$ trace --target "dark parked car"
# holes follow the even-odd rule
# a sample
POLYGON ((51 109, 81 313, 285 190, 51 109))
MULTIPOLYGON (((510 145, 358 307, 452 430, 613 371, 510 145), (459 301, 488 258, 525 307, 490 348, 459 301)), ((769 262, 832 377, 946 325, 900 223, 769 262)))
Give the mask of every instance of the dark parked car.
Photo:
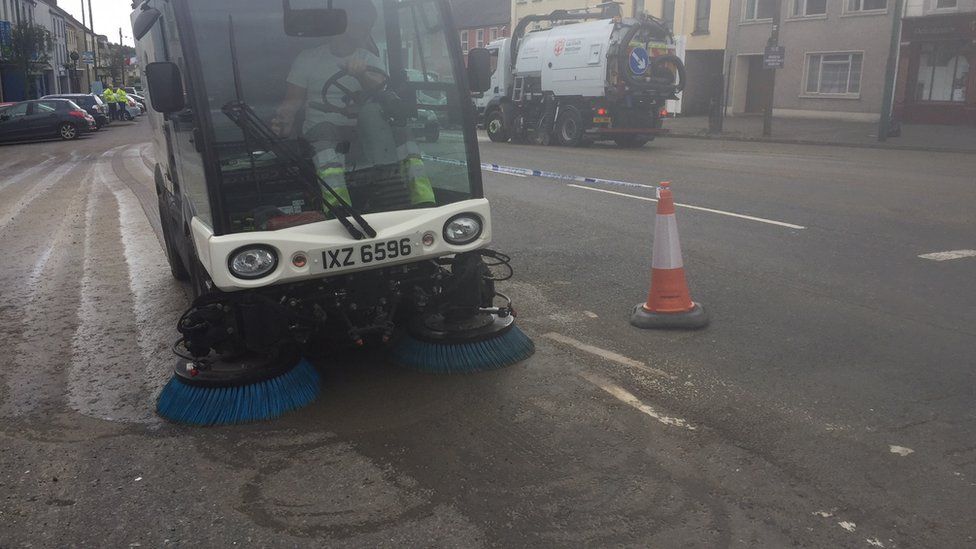
POLYGON ((62 94, 58 95, 50 95, 42 97, 41 99, 66 99, 72 101, 84 109, 94 118, 99 129, 104 126, 110 124, 111 121, 108 115, 108 109, 100 97, 94 94, 62 94))
POLYGON ((20 141, 32 139, 54 138, 58 137, 64 140, 72 140, 83 134, 96 131, 97 127, 93 117, 72 101, 61 99, 43 99, 22 102, 0 109, 0 141, 20 141))

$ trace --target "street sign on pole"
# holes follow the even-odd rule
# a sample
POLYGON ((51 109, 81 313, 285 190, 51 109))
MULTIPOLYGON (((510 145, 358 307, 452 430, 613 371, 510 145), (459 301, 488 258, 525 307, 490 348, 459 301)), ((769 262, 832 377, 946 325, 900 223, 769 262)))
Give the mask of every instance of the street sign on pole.
POLYGON ((784 68, 785 54, 785 46, 770 45, 765 48, 763 58, 763 65, 765 69, 780 69, 784 68))
POLYGON ((94 65, 94 51, 85 51, 81 53, 81 58, 82 62, 88 65, 94 65))

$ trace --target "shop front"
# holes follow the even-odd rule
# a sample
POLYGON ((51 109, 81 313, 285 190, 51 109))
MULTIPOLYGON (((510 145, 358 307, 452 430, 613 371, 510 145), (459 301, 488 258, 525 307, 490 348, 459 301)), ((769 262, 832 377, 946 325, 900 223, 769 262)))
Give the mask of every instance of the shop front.
POLYGON ((903 21, 895 112, 896 117, 906 123, 960 125, 976 126, 976 71, 970 70, 976 63, 976 13, 966 13, 907 18, 903 21))

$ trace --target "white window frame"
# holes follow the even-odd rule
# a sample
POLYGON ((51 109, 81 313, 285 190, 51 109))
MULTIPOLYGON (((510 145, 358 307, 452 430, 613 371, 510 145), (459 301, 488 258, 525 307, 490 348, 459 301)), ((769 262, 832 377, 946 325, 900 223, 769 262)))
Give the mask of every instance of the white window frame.
POLYGON ((461 47, 462 53, 467 54, 469 50, 469 45, 468 30, 463 30, 459 32, 460 36, 461 47))
POLYGON ((485 32, 483 28, 479 28, 476 32, 476 47, 480 48, 484 46, 485 42, 484 41, 485 32))
POLYGON ((498 39, 499 31, 498 27, 492 27, 490 30, 490 42, 493 42, 498 39))
POLYGON ((888 13, 888 5, 891 0, 886 0, 884 8, 867 10, 863 8, 864 3, 866 0, 843 0, 843 15, 847 16, 870 15, 880 15, 888 13), (862 8, 863 9, 853 10, 850 9, 850 3, 853 1, 857 1, 862 8))
MULTIPOLYGON (((750 18, 747 13, 747 10, 749 2, 748 0, 744 0, 742 3, 742 7, 741 22, 746 24, 753 23, 765 23, 773 21, 771 17, 767 18, 750 18)), ((762 0, 755 0, 756 14, 758 14, 759 9, 759 2, 762 0)), ((773 0, 776 1, 781 1, 779 0, 773 0)))
POLYGON ((936 12, 944 13, 945 12, 954 12, 958 11, 959 7, 959 0, 953 0, 955 5, 949 6, 939 6, 939 2, 943 0, 933 0, 933 6, 931 11, 936 12))
POLYGON ((800 96, 810 98, 828 98, 851 99, 859 99, 863 88, 864 54, 864 50, 857 50, 853 51, 820 51, 808 52, 804 53, 803 75, 801 82, 800 96), (852 60, 850 56, 857 55, 861 56, 860 72, 858 76, 858 92, 834 93, 812 92, 808 92, 809 66, 812 56, 820 56, 821 58, 818 76, 818 89, 822 82, 823 64, 823 57, 830 55, 845 55, 849 55, 848 64, 848 77, 847 88, 849 91, 852 60))
POLYGON ((793 0, 790 13, 787 19, 826 19, 829 8, 829 1, 825 3, 825 10, 823 13, 811 14, 806 13, 808 0, 793 0), (794 13, 799 5, 803 5, 802 13, 798 14, 794 13))

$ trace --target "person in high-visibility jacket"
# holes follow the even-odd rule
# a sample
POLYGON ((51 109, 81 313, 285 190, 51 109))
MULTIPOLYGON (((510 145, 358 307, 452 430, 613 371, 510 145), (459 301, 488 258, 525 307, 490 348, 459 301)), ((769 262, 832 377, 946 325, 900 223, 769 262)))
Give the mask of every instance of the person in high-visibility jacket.
POLYGON ((103 101, 107 104, 109 110, 110 120, 118 120, 116 99, 116 95, 110 86, 106 86, 102 94, 103 101))
MULTIPOLYGON (((319 176, 347 203, 352 203, 346 180, 346 157, 350 150, 369 148, 370 144, 360 143, 357 130, 364 112, 373 110, 351 98, 379 90, 386 84, 386 67, 376 53, 369 37, 377 17, 375 6, 370 1, 336 0, 347 13, 347 27, 345 33, 331 38, 326 44, 301 52, 294 61, 287 79, 286 95, 272 122, 272 129, 281 136, 294 136, 298 113, 304 109, 304 125, 300 131, 315 149, 314 163, 319 176), (341 70, 348 74, 326 90, 324 85, 341 70), (336 108, 344 103, 346 108, 336 108)), ((395 149, 395 159, 407 188, 411 207, 435 206, 435 194, 421 158, 420 149, 406 132, 394 129, 384 150, 395 149)), ((327 203, 335 205, 338 200, 324 189, 322 195, 327 203)))
POLYGON ((116 98, 117 106, 118 104, 119 118, 120 120, 124 120, 128 117, 126 115, 128 107, 128 98, 127 94, 124 89, 117 85, 114 92, 116 98))

